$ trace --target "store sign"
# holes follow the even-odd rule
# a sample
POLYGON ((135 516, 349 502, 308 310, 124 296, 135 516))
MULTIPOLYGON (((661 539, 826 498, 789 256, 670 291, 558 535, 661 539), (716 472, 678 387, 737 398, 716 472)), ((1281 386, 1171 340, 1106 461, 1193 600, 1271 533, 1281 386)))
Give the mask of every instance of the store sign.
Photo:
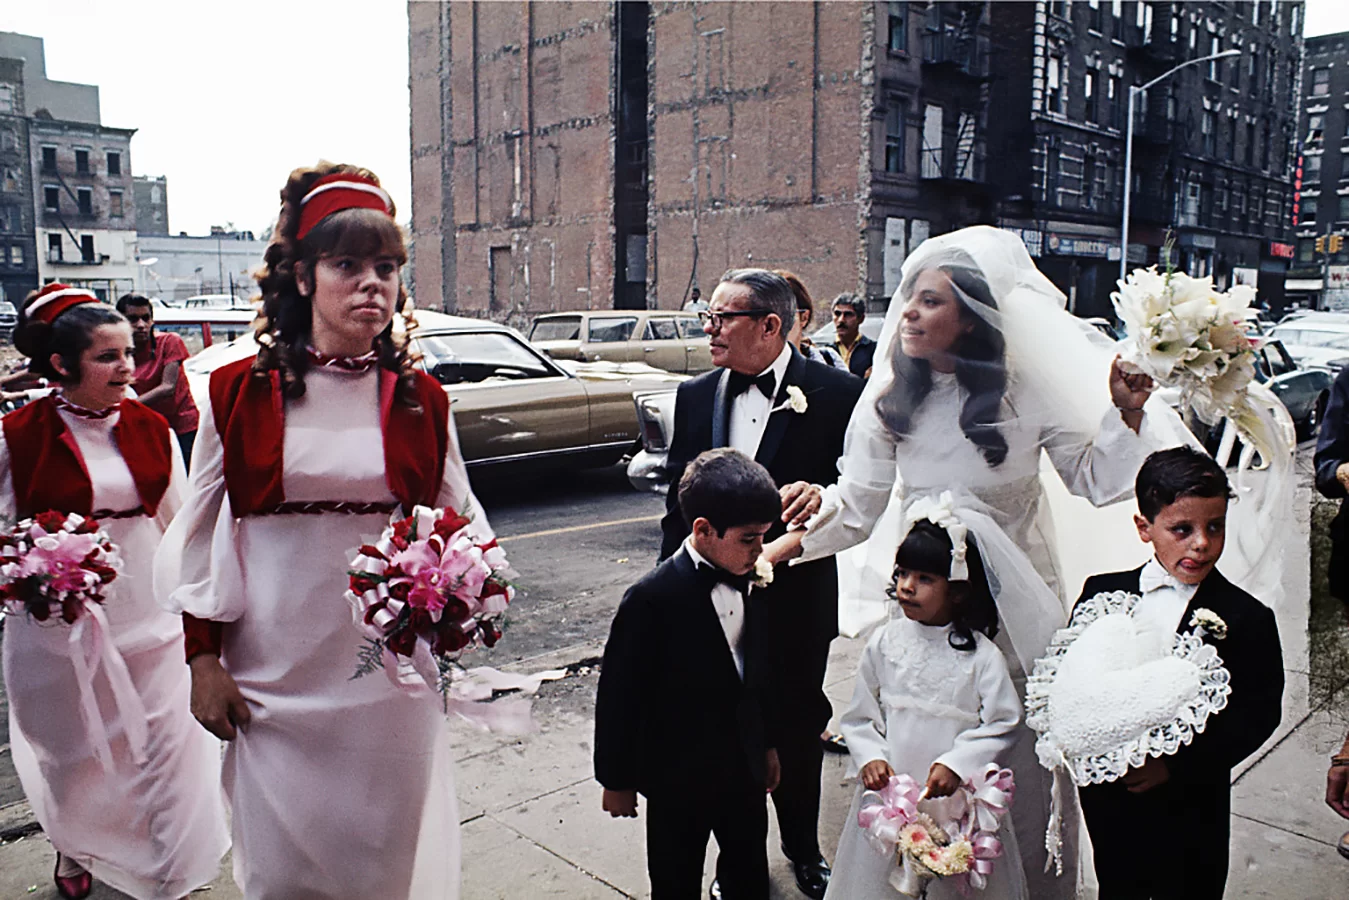
POLYGON ((1349 289, 1349 266, 1329 266, 1327 269, 1327 288, 1333 290, 1349 289))
POLYGON ((1024 243, 1030 256, 1038 258, 1043 255, 1044 234, 1040 230, 1010 227, 1005 229, 1018 236, 1024 243))
POLYGON ((1212 249, 1216 248, 1216 239, 1215 235, 1195 233, 1185 233, 1180 236, 1180 245, 1203 249, 1212 249))
POLYGON ((1292 244, 1276 242, 1269 242, 1267 250, 1267 254, 1271 257, 1290 260, 1294 258, 1296 247, 1292 244))
MULTIPOLYGON (((1074 237, 1064 237, 1051 232, 1047 234, 1046 243, 1050 252, 1059 255, 1108 259, 1113 245, 1109 240, 1074 237)), ((1119 259, 1117 247, 1115 258, 1119 259)))

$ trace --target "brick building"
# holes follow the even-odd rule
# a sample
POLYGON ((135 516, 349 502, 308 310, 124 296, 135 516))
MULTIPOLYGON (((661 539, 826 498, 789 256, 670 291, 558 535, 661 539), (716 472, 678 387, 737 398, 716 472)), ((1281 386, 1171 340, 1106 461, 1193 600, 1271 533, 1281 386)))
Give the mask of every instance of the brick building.
POLYGON ((1284 275, 1290 253, 1295 101, 1301 54, 1302 6, 1301 2, 1166 3, 1053 0, 1049 2, 990 4, 995 66, 989 144, 1000 160, 994 177, 1001 200, 1000 225, 1020 229, 1042 269, 1066 292, 1081 315, 1109 315, 1109 295, 1118 276, 1127 86, 1144 84, 1184 61, 1236 48, 1242 55, 1181 69, 1138 98, 1135 115, 1130 260, 1132 264, 1155 263, 1169 227, 1177 239, 1177 264, 1196 276, 1212 275, 1219 288, 1238 281, 1257 283, 1263 302, 1282 304, 1284 275))
POLYGON ((25 297, 39 286, 32 183, 29 168, 29 140, 28 121, 24 113, 23 61, 0 57, 0 299, 14 304, 17 309, 25 297))
POLYGON ((1301 142, 1301 175, 1297 214, 1297 256, 1294 271, 1308 301, 1326 301, 1324 277, 1331 274, 1332 287, 1341 297, 1335 305, 1349 301, 1349 277, 1349 237, 1349 164, 1343 159, 1349 148, 1349 32, 1306 38, 1301 94, 1297 103, 1300 116, 1298 135, 1301 142), (1316 252, 1316 238, 1333 234, 1342 235, 1338 253, 1316 252))
POLYGON ((413 232, 419 302, 514 321, 556 308, 679 307, 695 284, 706 292, 726 267, 749 265, 789 268, 801 275, 823 306, 839 291, 860 291, 879 301, 893 291, 905 252, 931 234, 994 218, 983 155, 988 27, 982 3, 926 5, 902 3, 410 3, 413 170, 413 232))

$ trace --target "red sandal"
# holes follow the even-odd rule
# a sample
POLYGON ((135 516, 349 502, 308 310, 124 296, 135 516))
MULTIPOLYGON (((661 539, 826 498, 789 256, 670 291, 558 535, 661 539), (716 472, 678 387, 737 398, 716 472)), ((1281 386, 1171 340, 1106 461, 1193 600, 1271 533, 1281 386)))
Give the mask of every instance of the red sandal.
POLYGON ((54 871, 54 880, 57 890, 61 897, 67 900, 83 900, 89 896, 92 890, 92 875, 87 870, 76 876, 62 876, 58 874, 61 867, 62 856, 58 851, 56 865, 54 871))

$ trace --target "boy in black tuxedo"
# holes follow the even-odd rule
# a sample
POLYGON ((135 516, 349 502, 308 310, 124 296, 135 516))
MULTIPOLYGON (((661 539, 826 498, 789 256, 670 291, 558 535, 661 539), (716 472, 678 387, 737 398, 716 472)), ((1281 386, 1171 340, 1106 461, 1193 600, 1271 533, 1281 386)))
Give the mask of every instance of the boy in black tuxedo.
POLYGON ((696 900, 699 896, 708 835, 714 834, 718 842, 717 879, 727 900, 769 897, 766 792, 775 789, 780 772, 763 692, 766 671, 763 623, 749 584, 762 550, 763 536, 781 515, 782 504, 776 484, 764 468, 736 450, 725 448, 702 453, 689 466, 678 484, 678 501, 691 533, 679 550, 630 588, 618 608, 605 649, 596 705, 595 773, 603 788, 603 808, 616 818, 637 816, 637 792, 647 797, 648 869, 654 900, 696 900))
POLYGON ((1231 769, 1263 744, 1279 725, 1284 677, 1280 644, 1274 615, 1269 608, 1225 579, 1215 566, 1224 547, 1226 514, 1230 490, 1225 472, 1211 457, 1184 446, 1152 453, 1141 467, 1135 483, 1139 509, 1135 521, 1141 540, 1154 545, 1155 557, 1138 570, 1093 576, 1086 581, 1080 601, 1102 592, 1125 591, 1141 597, 1132 614, 1141 627, 1161 633, 1190 631, 1195 612, 1214 613, 1226 627, 1205 633, 1204 640, 1213 645, 1231 676, 1228 706, 1208 718, 1204 731, 1173 755, 1152 758, 1117 781, 1080 788, 1080 800, 1093 847, 1101 900, 1221 900, 1228 871, 1231 769), (1153 835, 1156 841, 1139 843, 1140 835, 1153 835))

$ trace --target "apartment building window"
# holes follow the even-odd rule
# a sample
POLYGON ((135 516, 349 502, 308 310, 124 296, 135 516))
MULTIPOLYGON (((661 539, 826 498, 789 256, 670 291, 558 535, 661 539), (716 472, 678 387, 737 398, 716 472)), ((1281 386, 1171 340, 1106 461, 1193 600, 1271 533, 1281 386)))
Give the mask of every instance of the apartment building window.
POLYGON ((1232 193, 1232 211, 1235 223, 1239 228, 1243 225, 1246 212, 1246 195, 1244 190, 1234 189, 1232 193))
POLYGON ((1324 120, 1324 114, 1317 114, 1308 116, 1308 133, 1306 139, 1308 146, 1319 146, 1323 143, 1324 120))
POLYGON ((942 150, 943 140, 943 108, 938 105, 930 104, 925 107, 924 115, 923 144, 921 176, 925 178, 940 178, 943 174, 943 154, 942 150))
POLYGON ((1067 18, 1068 6, 1066 0, 1051 0, 1050 5, 1050 12, 1058 17, 1067 18))
POLYGON ((1260 17, 1260 9, 1261 5, 1260 0, 1253 0, 1251 7, 1251 23, 1258 26, 1260 17))
POLYGON ((119 176, 122 174, 121 169, 121 156, 120 152, 114 151, 108 151, 106 154, 107 174, 110 176, 119 176))
POLYGON ((1330 68, 1315 68, 1312 73, 1312 88, 1311 92, 1313 96, 1321 96, 1328 95, 1330 90, 1330 68))
POLYGON ((1318 214, 1318 198, 1312 197, 1302 199, 1300 213, 1300 223, 1305 224, 1315 222, 1318 214))
POLYGON ((1315 180, 1319 181, 1322 167, 1322 155, 1318 153, 1319 154, 1307 155, 1304 160, 1304 183, 1308 181, 1315 180))
POLYGON ((0 232, 16 232, 20 229, 17 226, 19 221, 18 214, 18 207, 7 205, 5 206, 0 206, 0 232))
POLYGON ((1291 7, 1289 20, 1290 24, 1289 31, 1289 35, 1296 35, 1300 33, 1299 21, 1301 8, 1300 4, 1296 4, 1291 7))
POLYGON ((43 172, 55 172, 57 169, 57 148, 53 146, 43 146, 41 149, 41 167, 43 172))
POLYGON ((1201 187, 1199 183, 1191 181, 1186 183, 1181 200, 1181 206, 1179 218, 1179 224, 1183 226, 1197 226, 1199 222, 1199 214, 1201 198, 1201 187))
MULTIPOLYGON (((1228 70, 1229 86, 1236 90, 1240 90, 1240 57, 1232 57, 1227 59, 1228 70)), ((1240 50, 1235 41, 1232 49, 1240 50)))
POLYGON ((1204 153, 1211 157, 1215 154, 1215 147, 1216 113, 1211 110, 1205 110, 1202 114, 1201 126, 1202 138, 1202 148, 1204 153))
POLYGON ((48 257, 48 262, 59 262, 63 260, 63 243, 62 236, 58 233, 51 233, 47 235, 48 257))
POLYGON ((1045 190, 1044 201, 1054 205, 1058 205, 1058 199, 1061 164, 1060 150, 1056 147, 1049 147, 1045 153, 1045 190))
POLYGON ((1115 128, 1123 129, 1125 125, 1124 119, 1126 107, 1121 100, 1121 81, 1120 76, 1110 75, 1107 81, 1107 97, 1111 112, 1111 123, 1115 128))
POLYGON ((1298 240, 1297 245, 1298 246, 1297 255, 1299 262, 1312 262, 1314 259, 1315 238, 1303 238, 1298 240))
POLYGON ((1096 203, 1096 186, 1098 166, 1095 154, 1089 153, 1084 156, 1081 189, 1082 208, 1093 209, 1096 203))
POLYGON ((1263 218, 1263 207, 1264 199, 1262 194, 1257 191, 1253 191, 1251 196, 1249 223, 1245 230, 1249 232, 1252 231, 1259 231, 1262 218, 1263 218))
POLYGON ((25 264, 24 253, 24 249, 22 245, 16 244, 9 247, 9 259, 11 266, 20 267, 25 264))
POLYGON ((1089 12, 1088 22, 1089 28, 1099 33, 1103 31, 1103 18, 1100 0, 1088 0, 1089 12))
POLYGON ((1258 93, 1259 54, 1258 48, 1253 43, 1249 48, 1247 59, 1247 70, 1248 90, 1249 94, 1253 96, 1258 93))
POLYGON ((123 191, 109 191, 109 215, 113 217, 123 217, 123 191))
POLYGON ((1084 73, 1085 118, 1087 122, 1095 123, 1098 119, 1097 88, 1097 71, 1088 67, 1084 73))
POLYGON ((1062 61, 1060 57, 1052 56, 1048 60, 1047 69, 1045 103, 1045 112, 1062 113, 1062 61))
POLYGON ((1349 196, 1340 196, 1338 199, 1338 210, 1337 221, 1342 222, 1349 222, 1349 196))
MULTIPOLYGON (((1208 51, 1209 55, 1217 55, 1220 51, 1220 39, 1210 26, 1208 33, 1209 49, 1208 51)), ((1210 59, 1207 65, 1208 73, 1208 80, 1219 81, 1219 69, 1220 61, 1216 59, 1210 59)))
POLYGON ((92 215, 93 211, 92 202, 92 190, 88 188, 79 188, 77 191, 77 201, 79 213, 83 215, 92 215))
POLYGON ((80 240, 82 262, 91 263, 96 261, 93 235, 81 235, 80 240))
POLYGON ((1225 222, 1228 215, 1228 191, 1226 187, 1220 187, 1215 190, 1214 198, 1214 212, 1217 219, 1216 224, 1221 227, 1225 222))
POLYGON ((885 172, 902 173, 905 169, 905 137, 904 133, 907 110, 907 102, 901 99, 892 97, 886 115, 885 150, 885 172))
POLYGON ((1254 167, 1255 162, 1256 134, 1256 124, 1247 122, 1246 129, 1245 165, 1254 167))
POLYGON ((1152 21, 1152 6, 1150 2, 1144 2, 1140 0, 1135 5, 1135 10, 1136 26, 1143 30, 1143 35, 1145 40, 1150 37, 1152 21))
POLYGON ((43 189, 44 195, 44 208, 48 211, 59 211, 60 207, 60 188, 57 186, 46 185, 43 189))
POLYGON ((80 174, 90 174, 90 155, 88 149, 76 149, 74 152, 75 156, 76 172, 80 174))
POLYGON ((1272 137, 1269 125, 1265 124, 1263 127, 1263 138, 1261 156, 1261 168, 1265 170, 1270 170, 1272 137))
POLYGON ((902 53, 907 51, 907 2, 888 2, 888 48, 890 52, 902 53))

